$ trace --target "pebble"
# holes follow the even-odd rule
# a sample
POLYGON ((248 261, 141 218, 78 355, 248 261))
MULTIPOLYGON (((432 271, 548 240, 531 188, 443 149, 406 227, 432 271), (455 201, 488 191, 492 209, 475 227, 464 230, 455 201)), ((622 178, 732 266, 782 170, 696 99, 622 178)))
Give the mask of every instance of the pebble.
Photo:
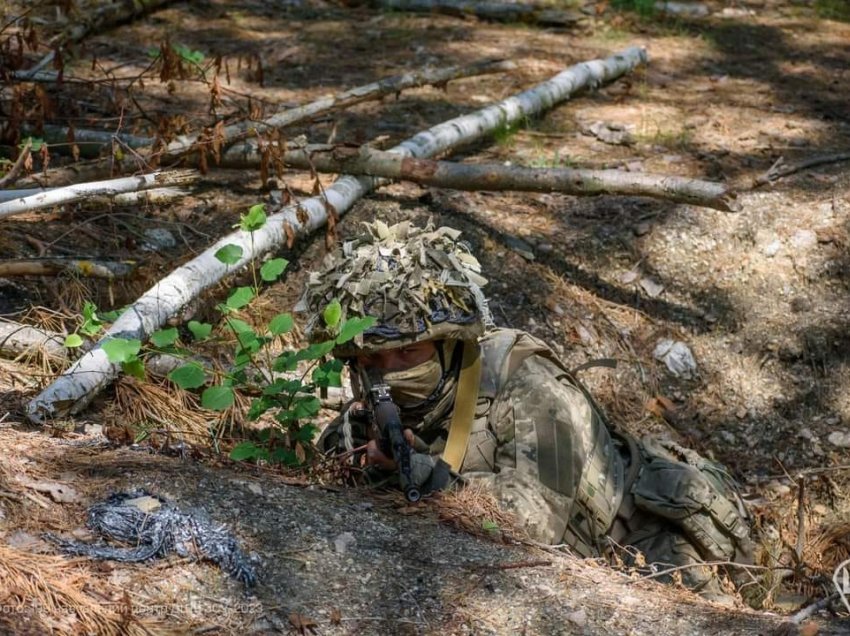
POLYGON ((350 532, 342 532, 334 540, 334 548, 337 554, 345 554, 348 549, 356 544, 356 537, 350 532))
POLYGON ((159 251, 177 246, 177 241, 173 234, 168 229, 162 228, 151 228, 144 231, 144 235, 145 239, 142 246, 145 251, 159 251))
POLYGON ((542 242, 537 245, 537 249, 540 253, 544 253, 546 254, 551 253, 555 250, 553 244, 546 242, 542 242))
POLYGON ((830 443, 841 448, 850 448, 850 432, 835 431, 830 433, 827 439, 830 443))
POLYGON ((248 490, 254 494, 259 496, 263 495, 262 487, 258 484, 251 482, 247 484, 248 490))
POLYGON ((797 436, 810 441, 814 439, 814 435, 810 429, 806 427, 800 430, 797 434, 797 436))
POLYGON ((817 236, 815 232, 807 229, 798 229, 790 239, 791 245, 796 249, 801 250, 808 249, 817 245, 817 236))
POLYGON ((763 249, 763 253, 766 257, 771 258, 775 256, 780 250, 783 245, 779 239, 775 239, 763 249))
POLYGON ((580 609, 573 612, 568 613, 566 617, 570 622, 579 627, 584 627, 587 623, 587 615, 585 609, 580 609))

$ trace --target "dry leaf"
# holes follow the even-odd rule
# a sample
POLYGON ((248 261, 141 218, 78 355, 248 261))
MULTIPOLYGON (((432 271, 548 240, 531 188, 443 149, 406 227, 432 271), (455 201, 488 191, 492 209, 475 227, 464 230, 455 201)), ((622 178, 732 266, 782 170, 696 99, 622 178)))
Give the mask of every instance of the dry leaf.
POLYGON ((337 608, 332 608, 330 612, 330 620, 332 624, 337 625, 341 624, 342 620, 342 616, 341 611, 337 608))
POLYGON ((295 629, 299 631, 300 634, 306 634, 312 631, 312 628, 318 624, 314 620, 302 614, 294 612, 289 615, 289 620, 295 629))

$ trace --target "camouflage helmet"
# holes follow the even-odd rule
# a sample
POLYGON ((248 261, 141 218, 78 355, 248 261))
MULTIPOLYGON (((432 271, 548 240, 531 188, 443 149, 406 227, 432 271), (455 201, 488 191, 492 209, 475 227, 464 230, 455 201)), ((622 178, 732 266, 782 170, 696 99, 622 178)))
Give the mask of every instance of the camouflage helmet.
POLYGON ((431 222, 423 229, 404 222, 389 226, 380 220, 364 224, 364 231, 327 256, 320 270, 311 273, 298 309, 310 313, 306 329, 310 342, 328 341, 336 336, 336 330, 325 323, 323 310, 336 299, 343 310, 338 325, 353 317, 374 316, 378 322, 353 340, 337 346, 333 353, 339 357, 350 357, 358 353, 393 348, 421 341, 450 339, 469 340, 477 338, 492 321, 481 287, 488 281, 480 275, 480 263, 471 254, 467 244, 458 240, 460 231, 446 227, 434 228, 431 222))

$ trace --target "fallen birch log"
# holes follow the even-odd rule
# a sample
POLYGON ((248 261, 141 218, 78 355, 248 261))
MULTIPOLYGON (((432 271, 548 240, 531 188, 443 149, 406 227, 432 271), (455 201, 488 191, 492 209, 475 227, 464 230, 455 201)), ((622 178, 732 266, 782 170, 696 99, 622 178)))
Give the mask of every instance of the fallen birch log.
POLYGON ((51 359, 66 359, 67 351, 64 345, 64 336, 58 333, 48 332, 37 328, 8 321, 0 320, 0 353, 15 357, 22 355, 31 355, 38 354, 51 359))
POLYGON ((576 11, 567 11, 528 4, 463 0, 373 0, 369 3, 375 7, 397 11, 435 13, 460 17, 473 16, 480 19, 501 22, 519 22, 536 24, 542 26, 555 26, 560 27, 575 26, 586 17, 576 11))
MULTIPOLYGON (((248 137, 286 127, 309 120, 326 113, 347 108, 366 101, 375 100, 407 90, 428 85, 444 86, 448 81, 476 76, 510 71, 516 69, 515 63, 502 60, 486 60, 466 66, 458 66, 409 72, 404 74, 387 78, 342 92, 332 96, 324 97, 304 105, 284 110, 262 121, 243 121, 224 127, 221 142, 224 147, 248 137)), ((193 150, 201 137, 197 135, 179 137, 169 144, 164 154, 160 159, 161 163, 172 161, 193 150)))
MULTIPOLYGON (((158 204, 170 202, 188 196, 191 192, 185 189, 177 188, 157 188, 149 190, 119 194, 108 198, 94 196, 93 201, 105 200, 119 206, 126 206, 144 204, 158 204)), ((51 189, 32 188, 20 190, 0 190, 0 203, 31 196, 53 190, 51 189)))
POLYGON ((54 276, 65 273, 72 273, 82 277, 112 279, 124 278, 130 275, 135 268, 135 261, 120 261, 100 259, 86 259, 51 257, 45 258, 6 260, 0 260, 0 277, 21 276, 54 276))
POLYGON ((580 196, 612 195, 645 196, 680 203, 704 206, 728 212, 740 210, 735 194, 723 184, 681 177, 611 170, 587 170, 559 168, 538 169, 498 164, 466 164, 409 157, 364 146, 328 145, 310 145, 300 149, 286 149, 281 157, 285 165, 325 173, 360 175, 410 181, 425 185, 461 190, 556 192, 580 196))
POLYGON ((114 196, 119 194, 172 186, 185 185, 197 180, 199 174, 190 170, 159 172, 149 174, 103 181, 78 184, 50 190, 6 202, 0 204, 0 219, 30 211, 78 201, 89 198, 107 196, 114 196))
MULTIPOLYGON (((324 194, 284 208, 269 217, 265 226, 252 234, 240 231, 228 235, 160 281, 133 303, 112 325, 97 344, 26 405, 31 421, 39 422, 79 411, 118 374, 119 365, 109 363, 102 344, 112 338, 128 338, 145 340, 167 320, 206 289, 218 283, 224 276, 237 270, 259 255, 312 233, 327 222, 329 207, 341 216, 361 197, 383 183, 379 180, 366 177, 343 176, 325 190, 324 194), (221 263, 214 255, 219 249, 231 243, 243 249, 243 257, 231 267, 221 263)), ((645 49, 632 47, 606 59, 581 63, 530 89, 473 113, 457 117, 418 134, 394 148, 395 152, 420 158, 437 155, 478 139, 503 127, 536 115, 586 88, 593 88, 627 73, 647 59, 645 49)))

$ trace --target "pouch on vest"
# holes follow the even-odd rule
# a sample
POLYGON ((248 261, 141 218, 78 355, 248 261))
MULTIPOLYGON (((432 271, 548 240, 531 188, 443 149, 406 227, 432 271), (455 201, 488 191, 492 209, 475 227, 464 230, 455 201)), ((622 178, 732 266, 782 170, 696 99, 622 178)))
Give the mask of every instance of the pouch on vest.
POLYGON ((707 559, 746 562, 751 561, 752 547, 749 538, 749 525, 746 513, 731 477, 718 465, 705 459, 695 452, 670 441, 646 438, 640 441, 644 463, 632 489, 635 505, 639 508, 671 521, 680 527, 707 559))

